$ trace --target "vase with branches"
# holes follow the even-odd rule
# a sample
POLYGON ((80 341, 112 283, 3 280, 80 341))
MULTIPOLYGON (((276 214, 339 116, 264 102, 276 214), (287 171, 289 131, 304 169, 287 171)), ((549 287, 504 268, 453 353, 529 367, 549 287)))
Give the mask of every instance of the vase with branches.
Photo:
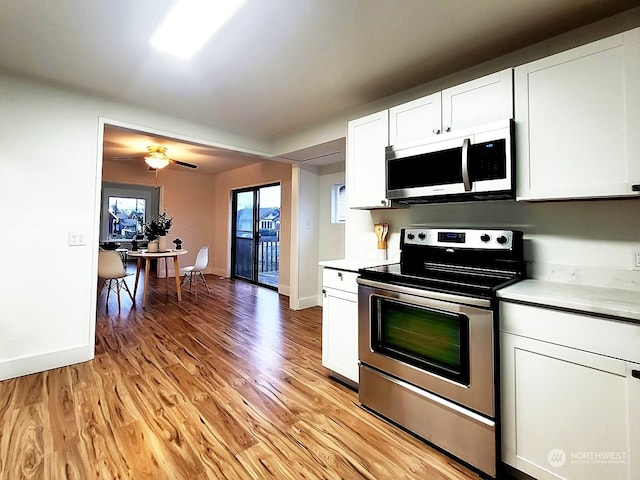
POLYGON ((166 210, 156 218, 153 218, 145 224, 144 229, 145 236, 146 236, 150 243, 150 250, 153 250, 151 243, 157 240, 162 244, 164 239, 164 245, 158 245, 158 250, 162 251, 166 251, 166 236, 169 232, 173 224, 173 217, 168 217, 166 210))

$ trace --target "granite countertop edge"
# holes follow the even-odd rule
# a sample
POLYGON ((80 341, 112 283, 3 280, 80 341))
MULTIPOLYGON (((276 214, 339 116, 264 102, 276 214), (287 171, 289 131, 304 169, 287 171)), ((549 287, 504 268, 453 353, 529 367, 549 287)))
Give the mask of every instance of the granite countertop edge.
POLYGON ((640 291, 609 288, 585 285, 561 283, 531 279, 527 279, 498 290, 497 295, 499 300, 521 302, 546 307, 570 310, 579 313, 592 314, 625 319, 640 324, 640 291))
POLYGON ((319 261, 318 264, 323 267, 354 272, 358 272, 359 269, 388 264, 397 263, 399 260, 387 259, 338 259, 334 260, 327 260, 319 261))

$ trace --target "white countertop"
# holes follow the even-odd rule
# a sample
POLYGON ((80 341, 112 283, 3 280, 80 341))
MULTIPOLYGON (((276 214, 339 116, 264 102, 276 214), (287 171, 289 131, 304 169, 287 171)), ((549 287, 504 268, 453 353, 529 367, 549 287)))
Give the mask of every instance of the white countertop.
POLYGON ((398 260, 370 259, 363 260, 361 259, 356 260, 348 259, 338 259, 336 260, 331 260, 319 261, 318 264, 324 267, 355 272, 362 268, 366 268, 381 265, 389 264, 398 262, 398 260))
POLYGON ((499 299, 516 301, 534 304, 544 307, 554 307, 571 310, 583 313, 618 317, 640 322, 640 291, 617 289, 528 279, 499 290, 497 294, 499 299))

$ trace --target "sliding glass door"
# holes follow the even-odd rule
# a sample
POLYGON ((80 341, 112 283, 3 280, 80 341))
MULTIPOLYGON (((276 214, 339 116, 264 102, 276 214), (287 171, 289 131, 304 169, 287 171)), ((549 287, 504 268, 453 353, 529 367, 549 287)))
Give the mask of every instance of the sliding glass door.
POLYGON ((232 276, 241 279, 277 289, 279 281, 280 199, 280 183, 237 190, 233 192, 232 269, 232 276))

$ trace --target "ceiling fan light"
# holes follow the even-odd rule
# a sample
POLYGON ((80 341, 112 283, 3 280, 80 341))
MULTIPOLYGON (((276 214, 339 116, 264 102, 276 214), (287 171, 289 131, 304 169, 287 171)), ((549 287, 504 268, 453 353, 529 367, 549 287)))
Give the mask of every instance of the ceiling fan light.
POLYGON ((155 154, 155 153, 150 156, 144 158, 145 162, 152 168, 157 169, 161 169, 165 167, 169 164, 169 160, 164 155, 160 154, 155 154))

